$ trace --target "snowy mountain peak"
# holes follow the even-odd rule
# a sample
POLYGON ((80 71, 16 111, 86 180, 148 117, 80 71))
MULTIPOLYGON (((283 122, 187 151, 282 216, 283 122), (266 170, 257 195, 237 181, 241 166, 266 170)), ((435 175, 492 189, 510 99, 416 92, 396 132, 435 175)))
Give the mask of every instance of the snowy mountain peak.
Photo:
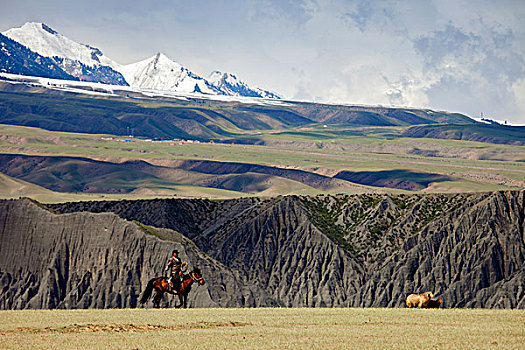
POLYGON ((92 67, 101 65, 108 66, 118 71, 118 64, 101 53, 100 49, 87 45, 79 44, 57 32, 47 25, 43 23, 33 22, 29 22, 18 28, 13 28, 6 31, 3 34, 27 47, 31 50, 45 57, 58 57, 78 61, 83 64, 92 67))
POLYGON ((19 28, 13 28, 7 31, 8 32, 24 31, 25 32, 34 31, 38 31, 43 30, 47 32, 52 35, 54 35, 58 34, 57 32, 50 27, 44 23, 38 22, 27 22, 19 28))
POLYGON ((201 93, 215 95, 274 98, 281 98, 277 94, 264 90, 251 87, 232 74, 213 71, 208 80, 199 75, 194 73, 160 52, 149 58, 142 61, 126 65, 121 65, 107 57, 98 48, 88 45, 78 43, 62 35, 44 23, 29 22, 20 27, 7 30, 2 34, 24 46, 34 53, 52 60, 66 74, 82 81, 97 82, 118 85, 129 85, 141 89, 171 91, 189 93, 201 93))
POLYGON ((158 60, 171 61, 166 55, 160 52, 159 52, 153 57, 158 60))
POLYGON ((125 79, 131 86, 151 90, 160 90, 186 92, 194 92, 218 95, 220 93, 203 78, 185 68, 178 63, 173 61, 160 52, 149 58, 139 62, 120 67, 125 79))
POLYGON ((153 63, 156 68, 161 69, 165 69, 167 68, 172 69, 179 70, 183 68, 180 64, 171 60, 164 54, 159 52, 154 56, 150 59, 153 63))
POLYGON ((83 81, 89 81, 120 85, 128 85, 120 72, 120 65, 103 54, 98 48, 87 45, 80 44, 60 34, 44 23, 33 22, 29 22, 18 28, 13 28, 3 33, 7 37, 23 45, 33 52, 41 56, 54 60, 64 72, 83 81))
POLYGON ((7 73, 41 77, 71 80, 78 80, 74 77, 65 72, 57 63, 54 59, 42 56, 30 50, 23 45, 7 37, 0 33, 0 73, 7 73))
POLYGON ((53 35, 58 34, 58 33, 51 28, 45 24, 44 23, 40 23, 42 27, 42 29, 53 35))
POLYGON ((208 81, 215 87, 226 95, 237 96, 255 97, 280 99, 280 96, 272 92, 265 90, 257 88, 253 88, 238 78, 234 75, 229 73, 225 73, 218 71, 213 71, 208 78, 208 81))

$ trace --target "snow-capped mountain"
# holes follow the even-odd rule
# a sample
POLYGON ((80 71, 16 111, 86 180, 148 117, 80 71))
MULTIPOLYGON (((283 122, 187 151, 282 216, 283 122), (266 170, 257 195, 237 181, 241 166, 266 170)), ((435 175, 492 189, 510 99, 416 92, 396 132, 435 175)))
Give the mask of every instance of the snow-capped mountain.
POLYGON ((217 95, 222 93, 205 79, 190 71, 178 63, 171 60, 162 53, 158 53, 152 57, 139 62, 127 65, 121 67, 121 71, 130 86, 142 89, 171 91, 182 92, 193 92, 217 95))
POLYGON ((97 48, 75 42, 55 31, 48 26, 42 23, 29 22, 18 28, 13 28, 6 31, 3 34, 13 40, 25 46, 32 51, 42 56, 46 57, 53 58, 62 69, 69 74, 85 81, 93 81, 119 85, 127 85, 120 72, 118 72, 120 65, 106 56, 97 48))
POLYGON ((208 78, 208 80, 211 84, 213 86, 222 92, 227 95, 236 96, 254 97, 267 98, 280 99, 281 97, 275 93, 265 90, 258 88, 251 88, 250 86, 239 79, 234 75, 229 73, 225 73, 218 71, 213 71, 208 78))
MULTIPOLYGON (((12 28, 2 33, 7 37, 17 42, 36 54, 53 60, 56 64, 65 74, 86 82, 97 82, 115 85, 128 85, 134 88, 141 89, 188 93, 201 93, 211 95, 217 95, 268 98, 277 99, 281 98, 276 94, 266 90, 251 87, 232 74, 215 71, 206 79, 170 59, 161 53, 142 61, 126 65, 121 65, 105 55, 98 49, 89 45, 80 44, 58 33, 45 24, 30 22, 19 28, 12 28)), ((18 74, 28 74, 24 70, 13 71, 1 66, 0 71, 18 74)), ((32 71, 46 71, 45 67, 35 68, 36 60, 32 67, 32 71)))
POLYGON ((7 73, 31 76, 69 80, 76 80, 78 79, 66 73, 53 59, 39 55, 17 42, 8 38, 0 33, 0 73, 7 73))

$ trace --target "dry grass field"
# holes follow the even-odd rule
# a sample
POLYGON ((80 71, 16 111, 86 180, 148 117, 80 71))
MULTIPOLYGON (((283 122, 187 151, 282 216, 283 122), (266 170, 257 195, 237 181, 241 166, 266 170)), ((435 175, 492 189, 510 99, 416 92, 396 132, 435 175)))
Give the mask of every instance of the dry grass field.
POLYGON ((0 348, 5 349, 29 348, 34 349, 100 348, 137 349, 157 348, 232 349, 242 348, 253 349, 312 348, 316 349, 371 348, 391 348, 414 349, 430 348, 507 349, 522 349, 525 342, 525 310, 447 309, 430 310, 412 309, 286 309, 261 308, 257 309, 182 309, 62 310, 0 311, 0 348))

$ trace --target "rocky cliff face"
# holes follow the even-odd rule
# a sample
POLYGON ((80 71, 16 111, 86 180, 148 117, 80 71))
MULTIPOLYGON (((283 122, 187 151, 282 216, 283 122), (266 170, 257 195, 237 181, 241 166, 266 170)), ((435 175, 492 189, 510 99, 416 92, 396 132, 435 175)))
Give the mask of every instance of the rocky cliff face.
POLYGON ((259 199, 250 198, 225 201, 193 200, 164 200, 68 203, 52 206, 56 210, 67 214, 55 215, 26 200, 2 202, 0 259, 1 283, 4 292, 0 300, 2 308, 47 307, 114 307, 135 306, 138 293, 148 280, 159 272, 172 246, 184 249, 184 258, 203 267, 208 284, 192 291, 192 306, 278 306, 295 307, 308 306, 401 307, 408 294, 430 290, 444 299, 444 307, 525 308, 525 191, 440 195, 371 195, 302 197, 294 196, 259 199), (141 231, 140 227, 124 219, 167 229, 154 229, 164 240, 141 231), (39 261, 36 266, 27 258, 39 261))
MULTIPOLYGON (((192 267, 200 267, 208 283, 203 286, 194 286, 189 298, 189 305, 195 307, 235 306, 242 304, 258 305, 257 299, 266 297, 264 293, 255 293, 238 280, 234 273, 200 251, 192 242, 173 230, 148 228, 120 218, 113 213, 78 213, 58 215, 42 208, 29 200, 0 201, 0 284, 2 292, 0 296, 0 309, 50 308, 86 308, 137 307, 140 294, 150 279, 162 274, 165 262, 172 249, 179 249, 182 259, 191 262, 192 267)), ((174 306, 174 297, 164 297, 165 305, 174 306)))

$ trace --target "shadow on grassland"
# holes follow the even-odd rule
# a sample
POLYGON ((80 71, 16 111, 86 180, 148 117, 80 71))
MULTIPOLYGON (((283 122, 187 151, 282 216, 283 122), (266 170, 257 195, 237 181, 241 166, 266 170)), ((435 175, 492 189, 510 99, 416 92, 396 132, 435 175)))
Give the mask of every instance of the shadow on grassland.
POLYGON ((433 173, 415 172, 400 169, 396 170, 374 171, 350 172, 352 171, 341 171, 333 177, 359 184, 378 187, 396 188, 406 190, 419 190, 428 187, 429 184, 435 182, 441 182, 454 180, 450 177, 433 173))

